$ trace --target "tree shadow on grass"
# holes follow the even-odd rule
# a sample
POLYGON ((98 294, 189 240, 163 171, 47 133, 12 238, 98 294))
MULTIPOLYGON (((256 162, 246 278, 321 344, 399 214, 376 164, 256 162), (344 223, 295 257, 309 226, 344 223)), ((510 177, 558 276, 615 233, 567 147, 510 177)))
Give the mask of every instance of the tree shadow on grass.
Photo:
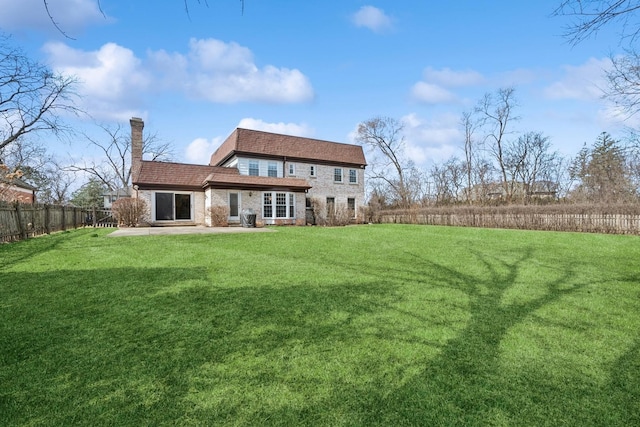
MULTIPOLYGON (((64 425, 87 424, 134 425, 251 423, 291 404, 285 397, 294 397, 304 412, 311 401, 328 401, 334 404, 349 385, 338 386, 338 396, 327 396, 336 377, 352 375, 354 359, 374 360, 370 353, 362 355, 336 353, 336 347, 349 347, 358 334, 352 322, 370 315, 378 309, 377 303, 393 297, 388 286, 344 284, 338 287, 308 286, 303 283, 293 286, 266 285, 235 288, 215 287, 205 269, 159 268, 107 269, 34 273, 1 273, 0 279, 12 285, 2 289, 3 310, 0 316, 0 412, 7 424, 43 424, 64 425), (335 360, 340 360, 346 367, 327 374, 335 360), (274 398, 284 401, 268 403, 272 390, 274 398), (314 381, 324 389, 319 396, 314 381)), ((297 409, 290 409, 282 420, 305 418, 297 409)))
MULTIPOLYGON (((587 378, 581 378, 577 372, 556 372, 557 377, 536 370, 534 366, 519 366, 515 368, 506 365, 502 357, 506 350, 503 346, 510 331, 522 323, 536 318, 536 312, 580 291, 587 283, 576 282, 570 265, 554 279, 544 283, 545 293, 524 301, 508 303, 507 296, 517 281, 523 268, 531 261, 533 252, 526 248, 520 257, 512 262, 490 259, 479 253, 474 254, 489 274, 485 277, 470 275, 449 267, 417 259, 417 263, 426 267, 435 283, 443 283, 464 291, 468 296, 470 317, 467 325, 456 338, 448 342, 439 356, 425 364, 421 373, 399 388, 377 393, 373 404, 367 407, 363 425, 622 425, 628 425, 638 418, 637 390, 620 391, 615 385, 616 380, 604 385, 597 385, 587 378), (618 389, 619 402, 602 397, 611 395, 618 389)), ((638 349, 636 348, 619 360, 620 371, 628 376, 634 371, 628 365, 638 363, 638 349), (621 359, 629 359, 634 361, 626 364, 621 359)), ((619 375, 617 367, 610 372, 612 377, 619 375)), ((565 335, 572 336, 572 330, 566 330, 565 335)), ((541 281, 533 276, 532 281, 541 281)), ((575 324, 564 328, 575 328, 575 324)))
MULTIPOLYGON (((509 425, 594 424, 616 410, 632 411, 631 389, 620 389, 617 384, 628 381, 638 363, 637 346, 619 360, 620 374, 601 388, 583 382, 567 383, 525 365, 520 372, 506 372, 501 357, 506 337, 513 328, 535 316, 535 312, 581 289, 569 267, 541 285, 545 292, 523 301, 509 302, 506 297, 534 256, 532 250, 524 250, 513 262, 474 255, 483 270, 474 274, 430 261, 419 254, 406 254, 410 260, 397 268, 368 266, 370 279, 325 285, 291 274, 293 286, 256 276, 256 285, 239 287, 217 286, 215 274, 203 268, 137 268, 35 273, 3 273, 0 279, 12 285, 1 290, 3 309, 0 313, 0 412, 8 424, 106 425, 509 425), (405 304, 415 296, 408 292, 434 291, 445 290, 432 301, 418 295, 415 306, 405 304), (445 305, 437 316, 419 304, 445 305), (597 396, 618 389, 618 393, 605 404, 597 396), (419 285, 402 288, 407 280, 415 281, 419 285), (464 300, 447 295, 455 292, 464 295, 464 300)), ((345 262, 335 268, 356 274, 361 265, 345 262)), ((635 419, 623 413, 610 426, 635 419)))

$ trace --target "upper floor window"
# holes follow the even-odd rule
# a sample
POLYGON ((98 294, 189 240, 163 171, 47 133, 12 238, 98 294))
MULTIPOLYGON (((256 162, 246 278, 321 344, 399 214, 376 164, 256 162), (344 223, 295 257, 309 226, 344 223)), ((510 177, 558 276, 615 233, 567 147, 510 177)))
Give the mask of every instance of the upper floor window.
POLYGON ((310 165, 310 176, 312 177, 316 177, 317 175, 317 169, 315 165, 310 165))
POLYGON ((343 182, 343 173, 342 168, 335 168, 334 171, 334 182, 343 182))
POLYGON ((259 162, 256 160, 250 160, 249 163, 249 175, 252 176, 259 176, 259 162))
POLYGON ((268 165, 268 176, 271 177, 276 177, 278 176, 277 171, 278 168, 277 163, 273 162, 269 162, 268 165))
POLYGON ((353 183, 354 184, 358 182, 357 179, 357 170, 355 169, 350 169, 349 172, 349 183, 353 183))
POLYGON ((291 163, 288 166, 288 171, 289 175, 295 175, 295 164, 291 163))

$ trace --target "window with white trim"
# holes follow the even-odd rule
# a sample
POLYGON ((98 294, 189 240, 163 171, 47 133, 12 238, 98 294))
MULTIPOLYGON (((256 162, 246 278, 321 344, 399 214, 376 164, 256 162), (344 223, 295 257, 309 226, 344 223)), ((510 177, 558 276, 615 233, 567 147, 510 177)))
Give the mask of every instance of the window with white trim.
POLYGON ((310 174, 309 172, 310 177, 316 177, 317 175, 317 169, 315 165, 310 165, 310 174))
POLYGON ((272 193, 263 193, 263 217, 266 218, 272 218, 273 216, 273 206, 272 193))
POLYGON ((259 161, 255 160, 249 160, 249 175, 252 176, 259 176, 259 161))
POLYGON ((290 162, 288 169, 288 171, 289 175, 294 176, 295 174, 295 164, 291 163, 290 162))
POLYGON ((342 168, 335 168, 334 171, 334 182, 343 182, 343 173, 342 168))
POLYGON ((333 197, 327 197, 326 199, 327 217, 332 219, 335 215, 335 198, 333 197))
POLYGON ((351 218, 355 218, 355 208, 356 210, 355 198, 348 198, 347 201, 347 208, 349 212, 351 218))
POLYGON ((234 218, 239 216, 239 194, 237 193, 229 193, 229 217, 230 217, 234 218))
POLYGON ((294 218, 295 216, 295 196, 293 193, 289 193, 289 216, 290 218, 294 218))
POLYGON ((295 194, 287 192, 265 192, 263 195, 263 218, 268 219, 276 219, 295 218, 295 194))
POLYGON ((269 162, 268 165, 268 176, 271 177, 276 177, 278 176, 277 169, 278 171, 278 166, 276 162, 269 162))
POLYGON ((353 184, 357 184, 358 180, 357 179, 357 170, 355 169, 349 169, 349 183, 353 184))

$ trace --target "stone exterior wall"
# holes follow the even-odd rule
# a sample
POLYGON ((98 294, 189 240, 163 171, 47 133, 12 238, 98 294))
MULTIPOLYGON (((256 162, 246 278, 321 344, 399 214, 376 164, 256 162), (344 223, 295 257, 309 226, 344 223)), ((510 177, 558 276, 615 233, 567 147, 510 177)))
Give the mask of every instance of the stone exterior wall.
POLYGON ((140 225, 147 226, 151 224, 151 220, 152 218, 151 214, 152 204, 152 191, 144 190, 133 191, 132 197, 137 198, 144 201, 146 208, 146 212, 144 215, 140 225))
POLYGON ((206 210, 205 209, 205 195, 204 191, 199 191, 197 192, 193 192, 193 212, 195 216, 194 221, 197 225, 205 225, 206 210))
MULTIPOLYGON (((306 179, 312 187, 307 194, 308 198, 316 199, 322 203, 326 203, 327 197, 333 197, 337 206, 342 206, 347 207, 347 198, 355 198, 355 209, 357 213, 360 207, 365 204, 364 169, 355 167, 351 167, 328 165, 319 165, 311 163, 294 162, 295 166, 295 177, 306 179), (343 171, 343 180, 341 184, 334 181, 334 168, 341 167, 343 171), (349 183, 349 172, 350 168, 356 170, 357 178, 357 184, 349 183), (316 177, 310 176, 310 166, 314 166, 316 170, 316 177)), ((290 162, 287 162, 285 166, 286 176, 293 176, 288 174, 290 162)))
MULTIPOLYGON (((252 209, 256 215, 256 226, 262 226, 271 224, 278 225, 305 225, 305 193, 295 193, 295 218, 267 220, 263 219, 263 210, 262 199, 263 191, 236 190, 216 189, 209 189, 206 191, 205 212, 208 213, 211 206, 217 206, 228 207, 229 193, 239 193, 239 214, 241 215, 243 209, 252 209)), ((229 225, 241 225, 241 219, 239 215, 237 218, 229 218, 229 225)), ((206 226, 211 226, 211 219, 208 214, 205 221, 206 226)))
MULTIPOLYGON (((195 223, 197 225, 205 225, 206 214, 205 203, 205 192, 190 192, 192 199, 192 213, 193 217, 191 223, 195 223)), ((147 209, 147 211, 144 219, 145 225, 154 225, 153 215, 154 191, 148 190, 139 190, 134 192, 133 196, 145 201, 147 209)), ((176 224, 178 224, 185 221, 176 221, 176 224)), ((173 192, 171 191, 167 190, 159 192, 173 192)), ((160 223, 167 223, 167 221, 163 221, 160 223)), ((177 192, 180 193, 190 193, 188 192, 177 192)))

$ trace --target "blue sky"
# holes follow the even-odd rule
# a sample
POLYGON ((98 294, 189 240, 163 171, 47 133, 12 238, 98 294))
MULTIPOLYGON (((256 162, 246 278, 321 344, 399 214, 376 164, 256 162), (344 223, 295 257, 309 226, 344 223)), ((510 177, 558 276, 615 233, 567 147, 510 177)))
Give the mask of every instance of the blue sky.
MULTIPOLYGON (((132 115, 145 119, 145 129, 173 145, 176 161, 206 164, 212 152, 237 126, 350 143, 358 123, 378 115, 404 120, 408 155, 422 168, 461 153, 462 133, 459 124, 461 112, 472 109, 484 94, 508 86, 515 87, 520 120, 513 125, 514 132, 539 131, 550 137, 554 147, 567 156, 575 155, 584 142, 591 144, 602 130, 621 138, 624 121, 601 97, 609 55, 620 51, 614 27, 572 48, 561 36, 570 19, 551 16, 560 0, 417 2, 379 1, 319 1, 245 0, 243 11, 239 0, 189 1, 189 14, 185 13, 183 0, 149 1, 95 0, 49 0, 50 12, 69 38, 57 31, 47 16, 41 0, 0 0, 0 29, 10 34, 30 55, 57 70, 80 78, 81 105, 100 125, 127 124, 132 115)), ((92 155, 81 137, 68 145, 54 145, 58 152, 92 155)), ((88 133, 96 132, 95 124, 88 120, 76 124, 88 133)))

